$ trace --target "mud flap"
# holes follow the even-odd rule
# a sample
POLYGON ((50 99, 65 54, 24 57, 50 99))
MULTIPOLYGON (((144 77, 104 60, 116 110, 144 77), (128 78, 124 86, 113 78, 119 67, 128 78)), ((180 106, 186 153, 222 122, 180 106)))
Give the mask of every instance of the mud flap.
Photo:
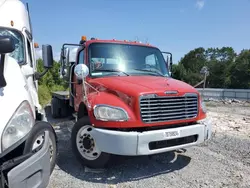
POLYGON ((47 130, 45 133, 45 137, 43 145, 41 149, 36 153, 10 171, 9 171, 7 175, 9 188, 46 188, 49 182, 50 176, 50 164, 49 143, 49 133, 47 130))

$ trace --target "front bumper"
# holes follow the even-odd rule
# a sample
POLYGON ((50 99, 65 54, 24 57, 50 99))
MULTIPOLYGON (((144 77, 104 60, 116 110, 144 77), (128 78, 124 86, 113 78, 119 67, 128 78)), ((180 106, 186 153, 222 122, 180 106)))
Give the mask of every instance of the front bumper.
POLYGON ((95 128, 93 129, 92 134, 95 140, 96 144, 101 151, 108 153, 120 155, 128 155, 132 156, 141 155, 148 155, 166 152, 171 151, 182 148, 185 148, 200 144, 205 141, 211 138, 212 129, 211 128, 211 122, 207 119, 197 123, 193 125, 174 128, 156 130, 141 132, 127 132, 117 131, 95 128))
POLYGON ((4 182, 6 182, 6 178, 7 179, 7 183, 9 188, 44 188, 48 186, 50 175, 50 164, 49 141, 49 132, 45 130, 45 137, 43 145, 41 149, 37 152, 33 154, 32 153, 20 156, 5 162, 5 163, 1 165, 1 173, 2 187, 4 182), (7 178, 6 176, 6 170, 7 172, 7 178))

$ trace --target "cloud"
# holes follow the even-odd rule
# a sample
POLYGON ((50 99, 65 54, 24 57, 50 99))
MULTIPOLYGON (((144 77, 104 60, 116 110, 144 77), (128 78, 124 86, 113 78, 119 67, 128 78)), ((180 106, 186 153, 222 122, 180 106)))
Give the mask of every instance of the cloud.
POLYGON ((60 59, 60 54, 62 53, 58 52, 54 52, 56 53, 53 53, 53 57, 54 61, 57 61, 57 63, 60 59))
POLYGON ((41 58, 42 60, 42 50, 40 49, 36 49, 35 52, 36 59, 40 59, 41 58))
MULTIPOLYGON (((72 48, 70 51, 70 61, 75 61, 76 57, 77 48, 72 48)), ((42 49, 36 49, 35 52, 36 59, 37 59, 41 58, 42 60, 42 49)), ((55 61, 59 61, 60 59, 60 52, 53 52, 53 57, 55 61)))
POLYGON ((205 0, 197 0, 195 5, 198 10, 204 9, 203 8, 205 4, 205 0))

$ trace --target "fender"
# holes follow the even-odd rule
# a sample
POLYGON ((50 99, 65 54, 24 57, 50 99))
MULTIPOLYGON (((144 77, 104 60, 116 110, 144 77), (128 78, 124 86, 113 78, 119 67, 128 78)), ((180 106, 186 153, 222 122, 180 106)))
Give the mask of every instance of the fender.
POLYGON ((139 120, 137 120, 132 108, 117 96, 113 94, 105 92, 99 92, 97 93, 92 93, 88 95, 89 105, 90 103, 90 108, 86 108, 86 106, 85 105, 85 109, 87 109, 89 117, 91 122, 94 126, 116 128, 120 128, 124 127, 122 125, 127 123, 132 124, 137 122, 139 120), (107 121, 103 121, 97 120, 95 119, 93 110, 94 106, 99 105, 97 104, 102 104, 120 108, 124 109, 127 113, 129 117, 129 120, 125 122, 115 121, 109 121, 112 123, 107 123, 107 121))
POLYGON ((88 113, 85 103, 81 102, 78 109, 77 118, 78 120, 82 118, 83 117, 88 115, 88 113))

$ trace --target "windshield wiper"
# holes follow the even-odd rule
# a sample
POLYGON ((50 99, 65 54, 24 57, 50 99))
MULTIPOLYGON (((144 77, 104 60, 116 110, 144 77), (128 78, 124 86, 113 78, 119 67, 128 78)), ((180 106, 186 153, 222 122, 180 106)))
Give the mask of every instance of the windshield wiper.
POLYGON ((98 69, 93 71, 92 72, 92 73, 97 72, 119 72, 124 74, 128 76, 129 76, 129 74, 120 70, 116 69, 98 69))
POLYGON ((132 69, 135 70, 145 72, 157 73, 155 74, 165 77, 163 74, 153 69, 132 69))

